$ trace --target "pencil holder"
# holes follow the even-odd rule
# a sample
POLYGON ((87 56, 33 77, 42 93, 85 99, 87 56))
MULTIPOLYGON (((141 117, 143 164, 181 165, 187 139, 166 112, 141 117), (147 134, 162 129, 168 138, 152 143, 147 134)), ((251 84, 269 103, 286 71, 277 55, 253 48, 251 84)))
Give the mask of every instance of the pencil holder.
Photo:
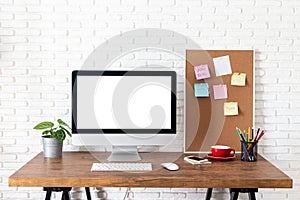
POLYGON ((241 141, 241 160, 244 161, 253 162, 257 161, 257 148, 258 144, 257 141, 253 142, 247 142, 241 141))

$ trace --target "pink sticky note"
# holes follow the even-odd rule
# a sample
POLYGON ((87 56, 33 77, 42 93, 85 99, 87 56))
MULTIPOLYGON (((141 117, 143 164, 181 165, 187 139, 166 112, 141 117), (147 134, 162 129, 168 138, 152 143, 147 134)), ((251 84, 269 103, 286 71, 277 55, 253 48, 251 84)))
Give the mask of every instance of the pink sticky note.
POLYGON ((214 99, 226 99, 228 98, 227 93, 227 88, 226 84, 222 85, 213 85, 214 97, 214 99))
POLYGON ((197 81, 198 80, 208 78, 210 77, 210 73, 208 67, 208 65, 206 64, 204 65, 194 66, 194 69, 197 81))

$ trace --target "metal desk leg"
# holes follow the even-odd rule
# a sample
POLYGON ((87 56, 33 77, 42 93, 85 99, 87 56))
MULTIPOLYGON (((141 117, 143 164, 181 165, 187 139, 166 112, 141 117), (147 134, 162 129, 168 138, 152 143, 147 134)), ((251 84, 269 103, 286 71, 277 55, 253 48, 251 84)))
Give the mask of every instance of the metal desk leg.
POLYGON ((44 187, 44 191, 48 192, 46 194, 46 196, 45 200, 51 200, 51 196, 52 192, 63 192, 61 200, 70 200, 69 192, 70 192, 72 188, 70 187, 44 187))
POLYGON ((208 200, 210 200, 212 195, 212 192, 213 188, 207 188, 206 197, 205 199, 208 200))
POLYGON ((87 198, 87 200, 91 200, 90 188, 89 187, 85 187, 86 194, 87 198))
POLYGON ((45 200, 51 200, 51 196, 52 192, 51 190, 47 190, 46 193, 46 195, 45 200))
POLYGON ((68 191, 63 191, 61 200, 70 200, 69 193, 68 191))
POLYGON ((230 191, 230 200, 237 200, 239 195, 239 191, 230 191))
POLYGON ((255 192, 253 191, 249 192, 248 193, 249 200, 256 200, 255 192))
POLYGON ((255 193, 256 192, 258 192, 258 188, 230 188, 230 199, 233 200, 237 200, 239 195, 239 193, 248 193, 249 200, 256 200, 255 193))

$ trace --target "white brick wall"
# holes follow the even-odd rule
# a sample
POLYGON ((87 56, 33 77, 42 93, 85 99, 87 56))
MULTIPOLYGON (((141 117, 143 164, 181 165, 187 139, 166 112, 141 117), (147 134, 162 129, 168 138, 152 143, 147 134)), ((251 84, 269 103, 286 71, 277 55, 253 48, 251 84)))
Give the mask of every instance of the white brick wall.
MULTIPOLYGON (((202 49, 256 49, 256 126, 265 127, 267 132, 260 145, 260 152, 294 179, 294 188, 285 190, 281 189, 263 189, 257 194, 257 198, 266 200, 281 199, 300 199, 300 92, 300 71, 298 67, 300 63, 300 23, 299 0, 160 0, 16 0, 0 0, 0 164, 0 199, 42 199, 44 195, 40 188, 7 188, 7 177, 41 150, 40 135, 32 130, 33 125, 42 120, 53 120, 59 116, 70 122, 70 74, 72 70, 80 68, 89 54, 103 42, 120 33, 141 28, 163 28, 178 32, 194 40, 202 49)), ((184 61, 176 56, 156 51, 133 52, 116 61, 111 65, 120 67, 159 64, 172 67, 183 77, 184 61)), ((199 199, 204 197, 205 189, 186 189, 132 188, 132 199, 199 199)), ((99 194, 108 194, 108 199, 121 199, 126 191, 124 188, 119 189, 105 188, 99 194)), ((158 43, 171 46, 168 34, 164 40, 154 37, 148 41, 136 38, 136 44, 158 43)), ((228 190, 218 188, 213 195, 214 199, 228 199, 228 190)), ((183 143, 182 131, 178 140, 172 145, 171 150, 181 150, 183 143)), ((77 150, 66 141, 65 150, 77 150)), ((178 96, 182 97, 182 81, 178 96)), ((59 199, 61 195, 57 194, 52 199, 59 199)), ((185 40, 176 43, 185 45, 185 40)), ((105 59, 111 55, 102 55, 105 59)), ((80 188, 73 191, 80 193, 80 188)), ((240 199, 247 199, 245 195, 240 199)), ((183 104, 181 99, 179 106, 183 104)))

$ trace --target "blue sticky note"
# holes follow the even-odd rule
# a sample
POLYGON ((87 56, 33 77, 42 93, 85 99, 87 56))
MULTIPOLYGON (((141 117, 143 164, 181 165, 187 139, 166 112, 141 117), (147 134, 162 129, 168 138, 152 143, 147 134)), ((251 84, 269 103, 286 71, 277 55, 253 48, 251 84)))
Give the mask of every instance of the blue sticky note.
POLYGON ((207 83, 195 83, 194 85, 194 89, 195 97, 209 97, 209 87, 207 83))

